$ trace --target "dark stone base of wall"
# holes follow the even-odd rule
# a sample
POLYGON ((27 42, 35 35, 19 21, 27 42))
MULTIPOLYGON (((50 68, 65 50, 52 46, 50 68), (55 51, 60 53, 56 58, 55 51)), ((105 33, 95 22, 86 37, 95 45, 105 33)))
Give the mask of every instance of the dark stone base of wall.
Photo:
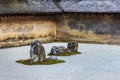
MULTIPOLYGON (((62 38, 64 39, 60 38, 58 39, 53 39, 43 40, 39 40, 43 43, 47 43, 60 42, 65 42, 78 41, 80 43, 93 44, 105 44, 116 45, 120 45, 120 42, 118 41, 113 41, 115 40, 111 41, 113 40, 107 41, 97 41, 93 40, 89 41, 91 40, 79 39, 72 39, 62 38)), ((19 42, 5 43, 7 42, 0 42, 0 49, 3 48, 8 48, 15 47, 26 46, 31 44, 32 40, 31 41, 19 42)))

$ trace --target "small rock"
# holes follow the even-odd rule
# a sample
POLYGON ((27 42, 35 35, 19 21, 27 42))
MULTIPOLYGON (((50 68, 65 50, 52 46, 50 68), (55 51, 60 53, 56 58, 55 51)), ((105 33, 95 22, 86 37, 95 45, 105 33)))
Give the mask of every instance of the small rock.
POLYGON ((53 60, 57 60, 59 59, 55 56, 51 56, 46 59, 53 60))

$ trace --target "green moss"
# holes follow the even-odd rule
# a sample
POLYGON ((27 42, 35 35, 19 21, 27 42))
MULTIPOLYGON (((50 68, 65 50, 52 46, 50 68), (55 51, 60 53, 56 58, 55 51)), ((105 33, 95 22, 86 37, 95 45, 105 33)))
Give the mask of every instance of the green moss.
POLYGON ((35 62, 32 64, 30 64, 30 59, 26 59, 28 60, 19 60, 15 62, 20 63, 26 65, 49 65, 61 63, 66 62, 63 60, 51 60, 47 59, 42 62, 35 62))
MULTIPOLYGON (((67 52, 63 54, 55 55, 56 56, 68 56, 80 54, 82 53, 80 52, 74 51, 76 52, 67 52)), ((54 55, 50 53, 47 55, 52 56, 54 55)))

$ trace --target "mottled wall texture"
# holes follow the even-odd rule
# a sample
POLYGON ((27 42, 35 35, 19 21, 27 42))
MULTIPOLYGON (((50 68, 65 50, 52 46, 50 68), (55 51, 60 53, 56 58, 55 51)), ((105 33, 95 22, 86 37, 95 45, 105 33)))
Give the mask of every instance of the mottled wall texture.
POLYGON ((120 15, 118 14, 64 14, 61 19, 60 15, 59 18, 60 21, 58 22, 60 22, 58 27, 57 28, 57 37, 60 39, 70 39, 84 41, 90 41, 103 42, 107 42, 111 43, 112 42, 116 43, 120 42, 120 15))
POLYGON ((14 41, 31 39, 47 38, 54 38, 56 34, 56 23, 53 21, 55 21, 54 18, 53 18, 50 16, 44 16, 46 17, 42 16, 3 16, 5 17, 1 17, 0 24, 0 40, 3 41, 14 41))
POLYGON ((66 14, 54 15, 35 16, 4 16, 0 18, 0 40, 3 41, 10 41, 12 38, 12 41, 17 40, 15 41, 31 39, 38 39, 40 38, 44 39, 48 38, 50 39, 69 40, 88 41, 92 41, 108 43, 120 43, 120 14, 88 14, 68 13, 64 13, 66 14))

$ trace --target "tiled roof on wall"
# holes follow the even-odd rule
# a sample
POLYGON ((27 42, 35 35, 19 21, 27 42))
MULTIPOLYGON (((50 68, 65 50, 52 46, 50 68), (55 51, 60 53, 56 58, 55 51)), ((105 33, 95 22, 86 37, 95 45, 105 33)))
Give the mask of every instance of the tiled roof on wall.
POLYGON ((120 11, 120 1, 118 0, 0 0, 0 13, 35 13, 39 12, 37 13, 46 12, 99 12, 97 13, 101 12, 99 13, 104 12, 110 12, 119 13, 120 11))

